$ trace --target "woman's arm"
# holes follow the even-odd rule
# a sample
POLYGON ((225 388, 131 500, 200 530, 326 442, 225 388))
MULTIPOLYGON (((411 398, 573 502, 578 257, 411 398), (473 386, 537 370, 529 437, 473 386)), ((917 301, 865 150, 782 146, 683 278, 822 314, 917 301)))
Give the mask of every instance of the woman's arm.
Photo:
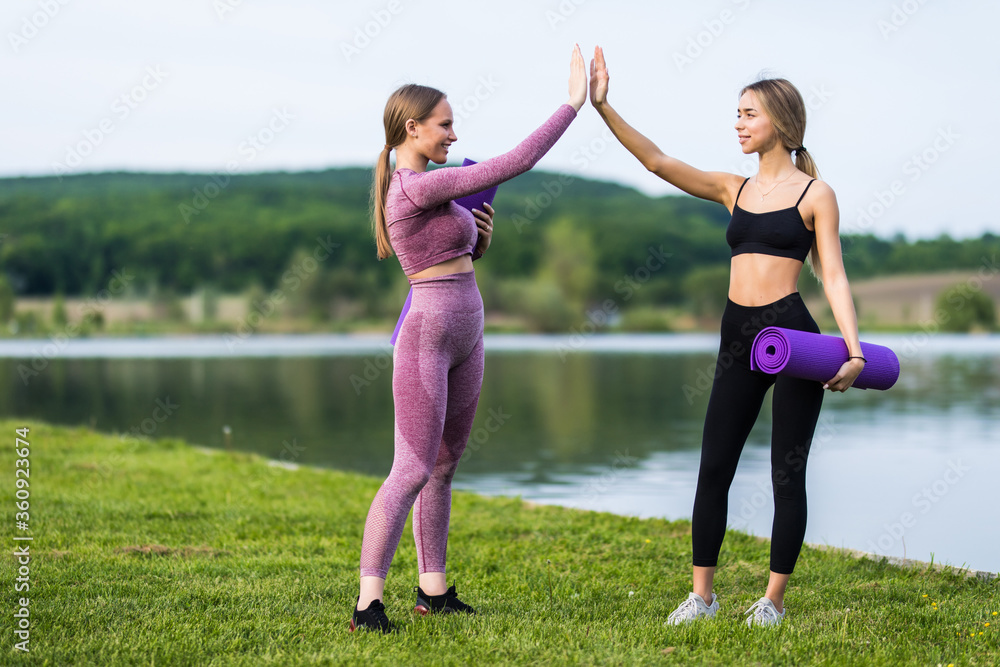
MULTIPOLYGON (((835 194, 830 186, 818 180, 809 193, 813 201, 815 235, 825 293, 835 320, 847 346, 850 356, 863 356, 860 344, 856 313, 843 261, 839 232, 839 211, 835 194)), ((865 367, 862 359, 848 359, 841 367, 836 375, 823 386, 833 391, 846 391, 865 367)))
POLYGON ((563 134, 577 114, 569 104, 564 104, 540 127, 510 152, 464 167, 447 167, 408 176, 403 186, 405 193, 415 205, 422 209, 430 209, 446 202, 490 188, 529 170, 538 162, 563 134))
POLYGON ((602 48, 595 46, 595 56, 591 63, 590 95, 592 104, 618 139, 643 165, 646 169, 675 186, 694 196, 723 204, 730 208, 731 194, 744 180, 736 175, 723 172, 705 172, 664 154, 653 142, 629 125, 610 105, 607 100, 609 78, 602 48))
POLYGON ((423 209, 429 209, 449 201, 490 188, 529 170, 539 161, 563 134, 586 101, 587 93, 587 79, 585 65, 579 45, 575 45, 571 59, 571 71, 569 81, 569 101, 563 105, 540 127, 510 152, 467 167, 437 169, 410 177, 405 187, 405 193, 415 205, 423 209))

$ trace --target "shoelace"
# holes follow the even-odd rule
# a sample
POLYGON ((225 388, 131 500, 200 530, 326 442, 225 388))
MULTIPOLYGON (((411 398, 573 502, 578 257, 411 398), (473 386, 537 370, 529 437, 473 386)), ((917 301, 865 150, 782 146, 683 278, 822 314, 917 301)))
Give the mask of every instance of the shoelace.
POLYGON ((749 614, 753 613, 753 619, 765 622, 777 620, 781 617, 780 616, 775 608, 767 603, 763 600, 758 600, 744 614, 749 614))
MULTIPOLYGON (((457 598, 456 586, 452 585, 446 592, 440 595, 432 596, 424 594, 427 599, 427 603, 436 609, 449 609, 457 611, 465 611, 472 608, 457 598), (433 606, 437 603, 441 605, 440 607, 433 606)), ((419 587, 415 587, 414 591, 419 593, 419 587)))
POLYGON ((460 611, 465 611, 472 608, 470 606, 458 599, 458 598, 455 586, 451 586, 444 595, 445 597, 445 605, 450 607, 455 610, 460 611))
POLYGON ((385 627, 389 625, 387 616, 385 612, 385 605, 380 601, 375 599, 366 611, 370 614, 372 618, 385 627))
POLYGON ((683 617, 688 613, 692 611, 697 612, 697 603, 695 599, 689 597, 673 612, 668 617, 668 621, 683 617))

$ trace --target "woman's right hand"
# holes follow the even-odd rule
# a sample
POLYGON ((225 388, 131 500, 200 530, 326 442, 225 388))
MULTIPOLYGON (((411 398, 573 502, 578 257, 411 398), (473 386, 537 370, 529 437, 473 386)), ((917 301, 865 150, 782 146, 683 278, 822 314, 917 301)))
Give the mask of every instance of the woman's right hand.
POLYGON ((609 85, 609 77, 603 52, 600 46, 595 46, 594 58, 591 62, 590 73, 590 97, 593 107, 598 108, 605 103, 609 85))
POLYGON ((586 67, 579 44, 576 44, 571 59, 571 71, 569 81, 569 90, 570 98, 568 103, 578 112, 586 102, 587 96, 587 86, 586 67))

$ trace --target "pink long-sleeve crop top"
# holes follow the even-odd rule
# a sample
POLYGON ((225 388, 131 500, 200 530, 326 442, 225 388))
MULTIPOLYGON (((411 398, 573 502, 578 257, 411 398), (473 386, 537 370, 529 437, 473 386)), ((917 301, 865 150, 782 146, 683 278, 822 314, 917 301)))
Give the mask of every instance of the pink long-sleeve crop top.
POLYGON ((442 262, 474 252, 478 231, 473 214, 452 200, 493 187, 531 169, 557 141, 577 115, 572 105, 564 104, 541 126, 515 148, 507 153, 466 167, 449 167, 418 173, 406 168, 397 169, 392 175, 386 201, 386 218, 390 242, 405 274, 410 275, 442 262))

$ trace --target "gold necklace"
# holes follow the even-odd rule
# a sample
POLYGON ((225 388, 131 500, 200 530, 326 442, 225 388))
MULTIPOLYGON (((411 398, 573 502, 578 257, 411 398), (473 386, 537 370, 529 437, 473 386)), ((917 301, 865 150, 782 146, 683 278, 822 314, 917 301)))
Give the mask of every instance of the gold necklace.
POLYGON ((758 190, 761 196, 761 202, 763 202, 765 197, 773 191, 776 187, 789 178, 795 173, 795 169, 786 176, 786 177, 775 183, 771 187, 766 193, 762 192, 760 188, 758 179, 755 177, 755 186, 758 190))

